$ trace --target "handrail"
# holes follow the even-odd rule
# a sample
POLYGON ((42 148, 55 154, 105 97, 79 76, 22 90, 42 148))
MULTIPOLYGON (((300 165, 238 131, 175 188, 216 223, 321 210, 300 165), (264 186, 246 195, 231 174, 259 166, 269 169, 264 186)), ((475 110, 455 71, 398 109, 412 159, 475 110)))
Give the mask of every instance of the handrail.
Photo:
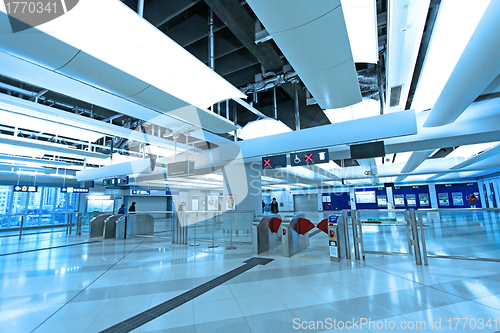
POLYGON ((421 208, 417 210, 420 212, 436 212, 443 211, 447 212, 452 211, 485 211, 500 212, 500 208, 421 208))
POLYGON ((67 214, 91 214, 94 212, 79 212, 73 211, 75 212, 51 212, 43 213, 45 212, 33 213, 27 213, 9 214, 0 214, 0 217, 19 216, 38 215, 36 216, 43 215, 48 215, 67 214))

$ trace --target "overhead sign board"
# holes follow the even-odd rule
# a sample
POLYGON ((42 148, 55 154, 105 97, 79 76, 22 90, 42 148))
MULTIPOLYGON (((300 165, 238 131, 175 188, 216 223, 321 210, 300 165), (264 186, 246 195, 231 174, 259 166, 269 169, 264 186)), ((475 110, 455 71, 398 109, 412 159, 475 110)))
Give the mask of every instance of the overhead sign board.
POLYGON ((366 158, 385 157, 385 147, 383 141, 377 141, 379 142, 366 143, 362 144, 350 145, 350 151, 351 159, 361 159, 366 158))
POLYGON ((123 177, 114 178, 118 181, 116 181, 116 185, 124 185, 129 184, 129 176, 121 176, 123 177))
POLYGON ((329 154, 328 149, 323 149, 319 150, 307 151, 292 153, 290 155, 290 166, 300 166, 316 164, 325 163, 329 163, 329 154))
POLYGON ((283 168, 287 167, 287 158, 286 154, 282 154, 284 155, 279 155, 264 157, 262 157, 262 169, 268 169, 283 168))
POLYGON ((144 190, 136 189, 132 189, 131 192, 132 195, 150 195, 150 190, 144 190))
POLYGON ((37 186, 25 185, 18 185, 14 186, 14 191, 17 192, 37 192, 38 187, 37 186))
POLYGON ((65 187, 61 187, 61 192, 64 193, 89 193, 89 189, 87 188, 83 188, 65 187))
POLYGON ((194 175, 194 161, 181 161, 179 162, 169 163, 167 167, 167 176, 170 177, 174 177, 185 176, 194 175))
POLYGON ((103 182, 103 186, 105 186, 116 185, 117 181, 117 178, 107 178, 109 179, 104 179, 103 182))

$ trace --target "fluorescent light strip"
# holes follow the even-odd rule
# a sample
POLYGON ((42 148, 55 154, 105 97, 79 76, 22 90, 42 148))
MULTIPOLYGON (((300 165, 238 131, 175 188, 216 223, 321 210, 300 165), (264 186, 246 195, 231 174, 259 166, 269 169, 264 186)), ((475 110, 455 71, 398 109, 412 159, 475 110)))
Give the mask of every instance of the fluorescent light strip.
POLYGON ((358 0, 354 1, 350 0, 341 0, 342 8, 354 62, 359 63, 378 63, 378 45, 376 13, 375 4, 375 0, 358 0))
POLYGON ((77 139, 85 142, 94 142, 103 137, 103 134, 90 131, 54 122, 33 117, 15 113, 2 110, 0 105, 0 116, 3 125, 22 128, 44 133, 70 138, 77 139))
POLYGON ((418 112, 432 108, 436 102, 457 63, 486 9, 491 0, 476 0, 472 2, 469 0, 442 0, 421 74, 413 100, 411 108, 418 112))
MULTIPOLYGON (((39 104, 20 99, 16 97, 0 94, 0 109, 25 116, 39 118, 71 128, 82 131, 87 131, 101 137, 105 134, 112 136, 116 136, 143 143, 149 143, 163 148, 170 149, 174 144, 172 141, 146 134, 138 130, 133 130, 78 115, 39 104)), ((179 153, 186 150, 182 147, 178 147, 179 153)), ((87 143, 90 140, 84 138, 87 143)))

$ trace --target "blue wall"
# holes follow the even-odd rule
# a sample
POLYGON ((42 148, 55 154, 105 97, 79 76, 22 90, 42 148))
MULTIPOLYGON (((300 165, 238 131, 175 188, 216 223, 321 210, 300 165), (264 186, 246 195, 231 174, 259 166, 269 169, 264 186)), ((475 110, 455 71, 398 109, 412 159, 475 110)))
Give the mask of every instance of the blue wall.
POLYGON ((349 209, 351 208, 350 203, 350 196, 349 192, 336 192, 334 193, 323 193, 322 196, 325 197, 330 197, 330 202, 322 202, 323 204, 323 210, 338 210, 349 209))
MULTIPOLYGON (((378 206, 377 202, 373 203, 357 203, 356 201, 356 208, 359 209, 387 209, 387 206, 378 206)), ((384 187, 380 187, 378 188, 370 188, 356 189, 355 192, 375 191, 375 196, 384 195, 387 197, 387 195, 386 191, 384 187)))
POLYGON ((396 209, 409 209, 430 208, 430 202, 429 190, 427 185, 423 185, 419 186, 395 186, 393 189, 393 195, 404 195, 404 200, 405 206, 395 206, 396 209), (423 193, 427 194, 429 200, 429 204, 426 206, 421 206, 419 198, 419 194, 423 193), (414 194, 415 196, 416 206, 408 206, 407 195, 409 194, 414 194))
MULTIPOLYGON (((479 199, 479 191, 477 183, 464 183, 460 184, 448 184, 436 185, 436 193, 438 196, 438 208, 470 208, 468 197, 470 193, 475 193, 476 197, 479 199), (461 193, 462 195, 463 205, 456 205, 453 201, 452 193, 461 193), (439 193, 448 193, 449 205, 442 205, 439 201, 439 193)), ((480 200, 476 201, 476 208, 482 208, 480 200)))

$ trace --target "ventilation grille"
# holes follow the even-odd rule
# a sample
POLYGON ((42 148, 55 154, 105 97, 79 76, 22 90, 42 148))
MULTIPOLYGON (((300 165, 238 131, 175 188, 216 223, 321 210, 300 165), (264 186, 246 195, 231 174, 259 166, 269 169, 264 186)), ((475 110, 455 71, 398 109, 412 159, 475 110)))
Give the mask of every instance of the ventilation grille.
POLYGON ((402 85, 400 85, 391 88, 390 103, 390 107, 394 107, 399 106, 400 102, 400 99, 402 91, 402 85))

